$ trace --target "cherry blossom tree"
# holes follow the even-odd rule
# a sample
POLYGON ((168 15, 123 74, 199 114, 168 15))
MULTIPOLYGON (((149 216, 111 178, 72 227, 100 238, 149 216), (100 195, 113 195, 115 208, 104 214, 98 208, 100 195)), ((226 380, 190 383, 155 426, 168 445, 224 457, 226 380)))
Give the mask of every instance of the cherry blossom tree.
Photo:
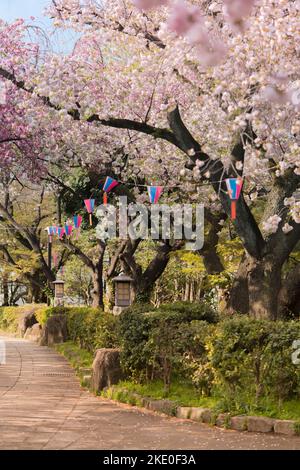
MULTIPOLYGON (((123 175, 124 179, 139 172, 149 179, 176 185, 180 173, 182 190, 196 201, 204 201, 211 214, 230 213, 230 202, 224 181, 226 177, 243 176, 245 190, 237 205, 237 216, 234 227, 244 246, 245 253, 235 280, 230 300, 231 307, 258 317, 277 318, 282 279, 280 273, 299 242, 300 226, 299 88, 299 2, 286 0, 253 0, 195 1, 189 4, 148 0, 111 0, 103 4, 94 0, 54 0, 49 12, 57 26, 72 26, 83 33, 71 56, 48 55, 43 64, 35 65, 36 46, 23 41, 24 24, 17 24, 1 28, 0 43, 2 50, 10 51, 0 57, 0 76, 9 81, 22 93, 22 102, 28 113, 35 113, 48 122, 58 118, 72 140, 84 142, 90 132, 109 143, 110 138, 128 151, 130 158, 123 175), (256 207, 264 206, 264 214, 257 220, 256 207)), ((86 158, 94 159, 90 146, 86 158)))

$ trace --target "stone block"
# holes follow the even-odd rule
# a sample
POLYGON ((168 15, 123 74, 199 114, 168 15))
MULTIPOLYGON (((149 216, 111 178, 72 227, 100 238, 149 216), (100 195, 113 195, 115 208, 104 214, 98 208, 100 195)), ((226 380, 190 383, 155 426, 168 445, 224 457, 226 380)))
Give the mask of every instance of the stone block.
POLYGON ((178 407, 177 409, 176 416, 177 418, 184 419, 189 419, 190 417, 192 408, 190 407, 178 407))
POLYGON ((295 430, 295 422, 291 420, 275 420, 274 427, 274 432, 280 434, 284 434, 290 436, 296 435, 297 434, 295 430))
POLYGON ((118 382, 124 378, 123 372, 120 365, 120 349, 108 349, 104 348, 96 350, 95 356, 92 367, 92 376, 91 385, 93 390, 97 393, 105 388, 118 383, 118 382))
POLYGON ((241 431, 246 431, 247 429, 247 417, 245 416, 235 416, 230 418, 230 428, 234 430, 241 431))
POLYGON ((229 413, 222 413, 218 415, 216 419, 216 426, 221 427, 229 427, 230 421, 230 417, 229 413))
POLYGON ((257 432, 268 433, 273 431, 274 430, 274 426, 275 420, 270 418, 264 417, 249 416, 247 419, 247 430, 251 432, 257 432))

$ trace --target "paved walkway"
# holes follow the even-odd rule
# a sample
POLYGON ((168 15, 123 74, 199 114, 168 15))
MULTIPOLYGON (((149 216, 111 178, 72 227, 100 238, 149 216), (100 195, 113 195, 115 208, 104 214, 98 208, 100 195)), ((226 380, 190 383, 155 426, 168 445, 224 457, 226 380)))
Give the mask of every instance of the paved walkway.
POLYGON ((7 357, 7 365, 0 365, 0 449, 135 449, 177 449, 300 449, 300 437, 289 438, 278 436, 239 432, 214 428, 201 424, 161 416, 154 413, 123 405, 96 397, 81 389, 78 381, 65 359, 49 348, 41 347, 24 340, 0 336, 6 341, 7 357))

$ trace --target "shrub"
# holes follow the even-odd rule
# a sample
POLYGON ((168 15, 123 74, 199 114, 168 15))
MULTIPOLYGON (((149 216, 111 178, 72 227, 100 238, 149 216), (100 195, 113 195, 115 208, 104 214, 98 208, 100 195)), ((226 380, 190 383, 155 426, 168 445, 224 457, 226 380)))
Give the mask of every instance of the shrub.
POLYGON ((37 305, 29 304, 28 305, 9 307, 0 307, 0 329, 5 330, 12 333, 17 333, 21 316, 25 313, 29 311, 33 311, 34 309, 36 315, 37 305))
POLYGON ((84 348, 92 352, 99 348, 104 348, 117 347, 119 342, 118 337, 118 317, 111 314, 105 313, 101 310, 88 307, 80 307, 76 308, 69 308, 66 313, 67 317, 68 333, 70 340, 80 345, 80 347, 84 348))
POLYGON ((214 311, 205 305, 185 302, 179 302, 174 304, 166 304, 157 309, 148 304, 134 306, 123 313, 120 318, 120 334, 122 349, 121 361, 124 369, 135 378, 139 380, 150 379, 154 377, 163 377, 166 389, 170 387, 171 372, 175 369, 182 372, 183 356, 190 353, 192 342, 193 331, 185 327, 194 320, 216 322, 217 317, 214 311))
POLYGON ((0 329, 6 330, 10 332, 17 332, 20 315, 21 311, 19 311, 17 307, 1 307, 0 310, 0 329))
POLYGON ((213 369, 219 392, 228 402, 231 408, 247 411, 249 405, 258 406, 261 397, 272 397, 278 400, 299 396, 300 370, 292 362, 291 358, 293 341, 300 338, 300 322, 273 322, 261 320, 250 319, 246 317, 237 317, 220 323, 217 327, 215 337, 211 338, 209 358, 213 369))
POLYGON ((35 312, 35 316, 39 324, 43 325, 42 326, 46 323, 48 318, 53 314, 53 308, 45 306, 38 306, 35 312))
POLYGON ((209 344, 215 333, 216 326, 203 321, 194 320, 189 324, 181 325, 181 334, 186 336, 186 347, 181 360, 183 374, 192 381, 195 387, 199 391, 202 396, 210 396, 214 381, 214 372, 208 357, 209 353, 209 344))
POLYGON ((176 302, 172 304, 165 304, 161 305, 157 312, 159 315, 159 312, 170 311, 176 313, 180 314, 181 322, 186 322, 194 320, 201 320, 206 321, 209 323, 216 323, 218 320, 218 316, 217 311, 205 302, 198 303, 186 302, 176 302))
POLYGON ((110 347, 117 347, 119 343, 118 334, 118 318, 99 309, 95 309, 88 307, 50 307, 38 305, 23 306, 21 307, 0 307, 0 328, 4 329, 11 332, 17 332, 20 315, 29 308, 34 308, 37 321, 42 325, 46 323, 48 318, 54 315, 66 315, 67 321, 69 339, 76 343, 81 347, 93 353, 97 348, 110 347))

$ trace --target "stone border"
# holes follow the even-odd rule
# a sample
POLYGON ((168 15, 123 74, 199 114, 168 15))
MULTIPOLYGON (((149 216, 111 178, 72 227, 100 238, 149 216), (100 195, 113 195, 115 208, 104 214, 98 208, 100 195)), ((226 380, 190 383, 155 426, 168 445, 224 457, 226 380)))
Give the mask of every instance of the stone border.
MULTIPOLYGON (((223 428, 239 431, 244 431, 262 433, 274 433, 289 436, 294 436, 299 435, 299 422, 292 420, 282 420, 259 416, 249 416, 245 415, 239 416, 231 416, 230 413, 216 413, 213 409, 198 407, 183 407, 179 406, 173 401, 164 399, 156 400, 133 393, 125 389, 117 391, 123 391, 125 396, 130 399, 130 404, 143 407, 150 410, 161 413, 181 419, 187 419, 193 421, 204 423, 223 428)), ((114 386, 109 388, 112 392, 112 398, 114 401, 114 386)), ((115 401, 121 401, 117 399, 115 401)), ((107 398, 109 397, 105 394, 107 398)))
POLYGON ((249 416, 245 415, 241 416, 232 416, 228 413, 222 413, 215 416, 211 409, 206 408, 184 407, 178 407, 177 410, 176 417, 205 423, 209 423, 217 426, 240 431, 271 433, 282 434, 290 436, 298 435, 296 430, 297 422, 292 420, 282 420, 259 416, 249 416))

